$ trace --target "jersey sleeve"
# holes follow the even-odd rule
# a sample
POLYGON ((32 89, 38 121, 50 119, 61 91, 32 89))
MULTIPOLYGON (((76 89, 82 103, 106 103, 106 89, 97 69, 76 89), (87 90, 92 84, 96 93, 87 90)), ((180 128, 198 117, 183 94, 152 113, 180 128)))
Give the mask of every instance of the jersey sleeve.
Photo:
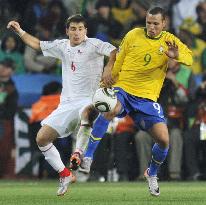
POLYGON ((61 51, 60 46, 62 41, 60 40, 55 40, 53 41, 40 41, 40 46, 44 56, 54 57, 60 59, 61 59, 61 51))
POLYGON ((98 40, 96 47, 96 52, 101 55, 108 56, 110 56, 110 53, 117 48, 111 44, 107 42, 104 42, 100 40, 98 40))
POLYGON ((177 37, 173 36, 175 42, 178 47, 179 52, 179 56, 177 61, 184 64, 188 66, 192 65, 193 61, 192 52, 185 44, 180 41, 177 37))
POLYGON ((112 74, 113 78, 116 78, 118 76, 118 72, 119 73, 125 58, 128 48, 129 35, 127 34, 122 41, 119 47, 118 52, 116 56, 116 60, 114 66, 112 70, 112 74))

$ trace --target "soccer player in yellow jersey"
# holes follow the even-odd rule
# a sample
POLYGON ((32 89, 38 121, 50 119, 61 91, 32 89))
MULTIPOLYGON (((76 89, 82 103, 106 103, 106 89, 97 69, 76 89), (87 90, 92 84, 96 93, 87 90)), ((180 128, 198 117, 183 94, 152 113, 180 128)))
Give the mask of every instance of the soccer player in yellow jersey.
POLYGON ((172 34, 163 30, 165 26, 165 14, 163 8, 155 7, 147 12, 146 19, 146 28, 136 28, 127 33, 120 46, 112 72, 112 76, 110 72, 103 76, 103 81, 106 86, 113 86, 117 92, 118 101, 114 110, 99 116, 94 124, 90 138, 87 151, 85 155, 85 160, 83 160, 82 166, 89 171, 93 155, 97 145, 106 131, 110 120, 116 116, 121 117, 127 115, 127 114, 131 116, 136 124, 140 129, 148 131, 153 137, 156 143, 154 145, 152 149, 152 159, 148 168, 145 172, 145 176, 149 184, 149 190, 152 195, 159 196, 160 193, 157 181, 157 172, 159 167, 163 162, 167 156, 169 145, 169 136, 167 127, 161 105, 156 102, 163 84, 167 70, 167 66, 169 59, 174 59, 179 62, 187 65, 191 65, 193 61, 191 51, 176 37, 172 34), (85 163, 86 161, 90 161, 90 163, 85 163))

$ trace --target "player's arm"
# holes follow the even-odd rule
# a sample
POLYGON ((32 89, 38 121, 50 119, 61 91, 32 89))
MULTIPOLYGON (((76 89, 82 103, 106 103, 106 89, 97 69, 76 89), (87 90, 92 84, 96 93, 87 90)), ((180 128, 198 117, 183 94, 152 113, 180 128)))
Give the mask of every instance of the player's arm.
POLYGON ((193 62, 192 51, 176 37, 174 37, 173 40, 169 41, 166 41, 166 43, 168 47, 168 51, 165 52, 167 56, 178 61, 179 62, 189 66, 192 65, 193 62))
POLYGON ((123 39, 121 44, 120 45, 119 50, 116 56, 116 58, 112 71, 112 77, 115 82, 117 78, 118 78, 119 74, 120 71, 125 58, 127 52, 128 38, 126 35, 124 39, 123 39))
POLYGON ((114 50, 110 52, 109 60, 108 61, 105 67, 104 66, 104 70, 102 76, 102 81, 105 87, 110 87, 112 86, 114 82, 112 78, 112 69, 114 65, 114 63, 116 59, 116 57, 117 49, 114 49, 114 50))
POLYGON ((10 21, 7 26, 7 29, 11 29, 12 30, 18 35, 19 35, 19 36, 25 44, 36 50, 40 50, 40 40, 37 38, 29 34, 23 30, 21 28, 18 22, 14 21, 10 21))

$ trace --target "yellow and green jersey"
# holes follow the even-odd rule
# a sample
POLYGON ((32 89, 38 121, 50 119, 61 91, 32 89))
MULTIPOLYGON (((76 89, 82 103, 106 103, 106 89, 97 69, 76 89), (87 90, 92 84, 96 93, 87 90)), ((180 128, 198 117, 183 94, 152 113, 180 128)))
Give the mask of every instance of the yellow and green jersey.
POLYGON ((133 95, 139 97, 150 99, 154 101, 157 101, 166 74, 167 68, 168 57, 164 52, 168 50, 168 46, 167 46, 165 41, 175 42, 178 47, 179 51, 179 56, 178 61, 182 63, 187 65, 191 65, 193 61, 192 57, 192 53, 179 39, 169 32, 163 31, 158 37, 154 38, 150 38, 147 34, 145 28, 136 28, 127 33, 127 34, 123 40, 118 53, 116 59, 112 72, 113 78, 117 80, 113 87, 119 87, 128 93, 133 95))

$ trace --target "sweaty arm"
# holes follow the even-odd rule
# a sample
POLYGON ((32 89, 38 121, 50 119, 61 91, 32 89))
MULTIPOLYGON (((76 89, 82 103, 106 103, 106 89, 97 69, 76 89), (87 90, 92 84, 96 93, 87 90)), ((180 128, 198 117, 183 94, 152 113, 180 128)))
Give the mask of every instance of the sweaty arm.
POLYGON ((23 30, 21 28, 18 22, 14 21, 10 21, 7 26, 7 29, 11 29, 13 31, 18 35, 19 35, 19 36, 25 44, 36 50, 41 50, 40 47, 40 40, 37 38, 27 33, 23 30))

